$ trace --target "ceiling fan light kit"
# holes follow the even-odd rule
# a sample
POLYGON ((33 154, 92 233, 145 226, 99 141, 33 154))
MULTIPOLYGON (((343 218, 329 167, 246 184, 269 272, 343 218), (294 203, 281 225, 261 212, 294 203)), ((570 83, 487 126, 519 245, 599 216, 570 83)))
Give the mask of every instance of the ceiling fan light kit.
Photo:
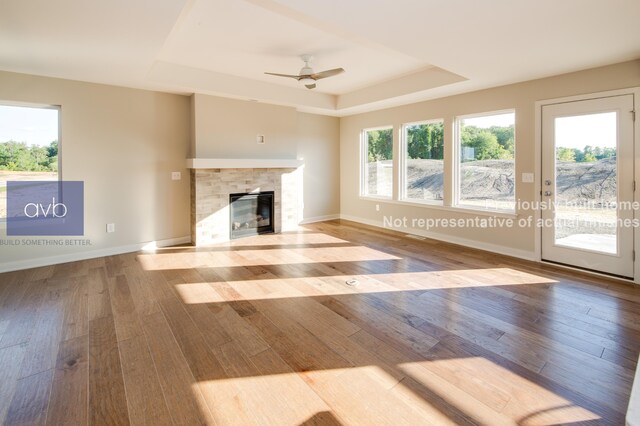
POLYGON ((313 78, 304 76, 306 77, 303 77, 298 80, 300 84, 307 85, 315 84, 315 80, 313 78))
POLYGON ((346 71, 342 68, 338 68, 315 73, 314 72, 309 63, 313 57, 305 54, 300 57, 305 63, 298 75, 294 75, 284 74, 265 72, 265 74, 281 77, 284 77, 296 79, 299 83, 303 84, 307 89, 314 89, 316 86, 316 81, 325 78, 337 75, 346 71))

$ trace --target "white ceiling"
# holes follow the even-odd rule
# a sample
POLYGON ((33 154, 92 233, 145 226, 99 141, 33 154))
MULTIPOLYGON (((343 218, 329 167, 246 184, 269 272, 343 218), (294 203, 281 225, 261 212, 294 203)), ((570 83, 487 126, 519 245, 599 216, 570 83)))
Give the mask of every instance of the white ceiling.
POLYGON ((533 1, 493 0, 193 0, 0 0, 0 69, 10 71, 182 93, 196 92, 294 106, 302 110, 333 115, 342 115, 594 67, 640 58, 640 0, 539 0, 533 1), (309 91, 293 80, 264 75, 265 71, 296 75, 302 65, 299 55, 307 53, 314 55, 312 66, 317 71, 343 66, 347 73, 319 81, 316 89, 309 91))

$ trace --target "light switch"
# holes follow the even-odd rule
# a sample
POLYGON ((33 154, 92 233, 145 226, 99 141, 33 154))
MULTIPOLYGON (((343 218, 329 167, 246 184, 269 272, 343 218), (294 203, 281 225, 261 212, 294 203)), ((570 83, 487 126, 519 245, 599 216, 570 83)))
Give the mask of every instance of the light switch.
POLYGON ((257 135, 256 140, 258 145, 259 144, 263 144, 265 143, 265 139, 264 135, 257 135))
POLYGON ((172 172, 171 176, 172 178, 172 180, 181 180, 181 172, 172 172))
POLYGON ((522 182, 525 183, 533 183, 534 181, 534 173, 522 173, 522 182))

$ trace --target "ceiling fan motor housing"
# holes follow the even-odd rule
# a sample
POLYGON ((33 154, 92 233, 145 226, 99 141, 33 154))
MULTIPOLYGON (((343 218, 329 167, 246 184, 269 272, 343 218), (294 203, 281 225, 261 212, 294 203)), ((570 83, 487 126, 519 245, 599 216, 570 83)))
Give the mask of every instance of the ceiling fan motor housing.
POLYGON ((313 74, 313 69, 310 67, 305 65, 300 71, 299 74, 300 75, 302 76, 309 75, 313 74))

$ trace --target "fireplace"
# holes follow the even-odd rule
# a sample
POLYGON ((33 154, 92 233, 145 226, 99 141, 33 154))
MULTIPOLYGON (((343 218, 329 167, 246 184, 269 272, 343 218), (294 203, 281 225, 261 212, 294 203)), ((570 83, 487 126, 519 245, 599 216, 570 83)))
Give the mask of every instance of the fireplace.
POLYGON ((255 235, 274 232, 274 191, 266 191, 268 192, 232 194, 229 195, 230 215, 230 238, 234 239, 246 236, 255 235))
POLYGON ((231 196, 264 193, 270 190, 273 195, 273 208, 271 218, 274 234, 297 229, 302 215, 302 167, 285 167, 280 164, 269 164, 259 163, 259 168, 220 168, 216 169, 196 168, 191 170, 191 233, 193 245, 200 247, 229 241, 231 237, 231 196), (270 168, 264 166, 274 166, 270 168))

